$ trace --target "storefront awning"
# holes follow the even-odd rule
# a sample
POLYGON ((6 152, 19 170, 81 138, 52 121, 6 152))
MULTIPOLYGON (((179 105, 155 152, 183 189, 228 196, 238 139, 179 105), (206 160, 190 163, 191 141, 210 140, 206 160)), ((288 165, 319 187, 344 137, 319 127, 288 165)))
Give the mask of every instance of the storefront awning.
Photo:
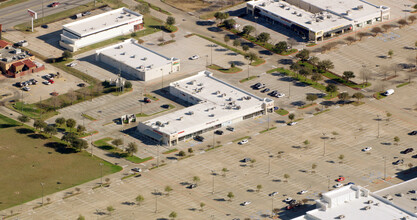
POLYGON ((147 136, 157 141, 161 141, 162 139, 162 135, 156 133, 148 129, 147 129, 142 132, 142 133, 147 136))

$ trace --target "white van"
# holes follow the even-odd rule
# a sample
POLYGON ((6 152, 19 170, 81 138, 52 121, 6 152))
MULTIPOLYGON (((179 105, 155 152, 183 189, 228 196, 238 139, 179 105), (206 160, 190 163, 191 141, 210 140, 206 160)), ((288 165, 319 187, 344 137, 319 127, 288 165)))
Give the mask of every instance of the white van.
POLYGON ((394 92, 394 90, 393 89, 389 89, 383 93, 384 96, 388 96, 393 94, 394 92))

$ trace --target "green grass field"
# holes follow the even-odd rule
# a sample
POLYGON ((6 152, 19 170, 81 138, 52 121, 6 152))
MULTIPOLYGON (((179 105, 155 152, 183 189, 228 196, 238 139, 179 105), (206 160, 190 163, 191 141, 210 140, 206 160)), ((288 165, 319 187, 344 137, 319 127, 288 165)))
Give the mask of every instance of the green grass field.
POLYGON ((118 172, 123 168, 111 164, 96 157, 92 157, 86 152, 75 153, 63 152, 59 152, 51 146, 61 143, 59 139, 55 138, 50 139, 34 133, 32 128, 25 126, 20 126, 20 123, 4 116, 0 115, 0 153, 0 210, 2 210, 41 197, 42 189, 40 183, 44 183, 44 194, 46 199, 50 194, 99 178, 101 170, 100 163, 104 163, 103 170, 103 175, 118 172))

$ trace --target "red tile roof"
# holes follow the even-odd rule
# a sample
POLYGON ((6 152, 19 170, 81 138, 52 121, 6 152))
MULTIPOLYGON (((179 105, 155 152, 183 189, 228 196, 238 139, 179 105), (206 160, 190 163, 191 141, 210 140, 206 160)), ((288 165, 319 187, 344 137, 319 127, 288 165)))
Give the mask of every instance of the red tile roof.
POLYGON ((36 65, 30 60, 25 60, 23 61, 22 61, 29 69, 34 68, 36 68, 36 65))
POLYGON ((11 44, 6 41, 2 40, 0 40, 0 48, 3 48, 9 45, 11 44))
POLYGON ((19 66, 24 65, 24 63, 20 61, 18 62, 14 63, 11 65, 16 67, 19 66))

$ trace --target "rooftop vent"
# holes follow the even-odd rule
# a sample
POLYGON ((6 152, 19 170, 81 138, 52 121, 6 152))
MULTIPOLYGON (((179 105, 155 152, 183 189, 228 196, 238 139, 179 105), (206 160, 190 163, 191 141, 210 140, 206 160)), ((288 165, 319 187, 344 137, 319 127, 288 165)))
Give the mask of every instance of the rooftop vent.
POLYGON ((302 17, 302 13, 300 13, 296 16, 301 17, 302 17))
POLYGON ((339 214, 338 219, 344 219, 345 217, 345 215, 340 215, 339 214))
POLYGON ((363 5, 358 5, 357 8, 358 10, 362 10, 363 9, 363 5))
POLYGON ((122 11, 121 14, 126 14, 126 12, 124 11, 122 11))
POLYGON ((121 19, 125 17, 123 16, 119 16, 120 17, 117 17, 121 19))
POLYGON ((214 117, 216 115, 214 114, 211 114, 207 116, 211 117, 214 117))
POLYGON ((132 55, 131 58, 135 58, 135 55, 132 55))
POLYGON ((285 8, 285 10, 290 10, 290 7, 286 7, 288 8, 285 8))
POLYGON ((154 125, 161 126, 162 123, 160 121, 156 121, 155 123, 156 124, 154 125))
POLYGON ((193 115, 195 113, 193 111, 189 111, 188 113, 189 115, 193 115))
POLYGON ((203 86, 203 83, 199 83, 198 86, 203 86))
POLYGON ((119 55, 125 55, 125 52, 123 52, 119 55))
POLYGON ((292 14, 297 14, 297 12, 295 11, 293 11, 292 14))
POLYGON ((371 206, 365 206, 364 209, 367 210, 371 209, 371 206))

